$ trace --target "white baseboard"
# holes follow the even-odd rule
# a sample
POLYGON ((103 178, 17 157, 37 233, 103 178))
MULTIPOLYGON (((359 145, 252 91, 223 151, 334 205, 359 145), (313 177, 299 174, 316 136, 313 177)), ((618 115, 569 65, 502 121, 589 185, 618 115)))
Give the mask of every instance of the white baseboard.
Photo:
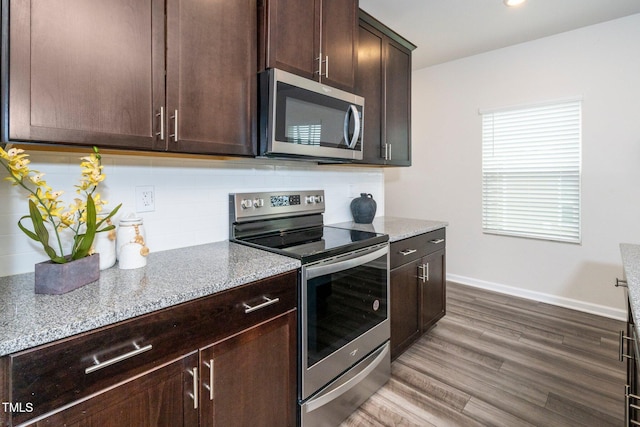
POLYGON ((453 282, 497 292, 523 298, 576 310, 601 316, 618 320, 627 321, 627 316, 626 310, 621 310, 606 306, 586 302, 560 296, 513 287, 500 284, 452 274, 447 274, 447 280, 453 282))

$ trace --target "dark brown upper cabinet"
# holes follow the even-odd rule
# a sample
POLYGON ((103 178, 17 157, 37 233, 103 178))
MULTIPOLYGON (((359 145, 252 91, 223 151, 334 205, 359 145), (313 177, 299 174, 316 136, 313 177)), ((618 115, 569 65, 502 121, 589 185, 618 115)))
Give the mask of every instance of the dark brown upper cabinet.
POLYGON ((363 159, 360 163, 383 165, 404 166, 411 166, 411 52, 415 46, 361 10, 360 15, 358 59, 355 92, 365 98, 365 131, 363 135, 363 159))
POLYGON ((164 124, 164 141, 158 137, 156 145, 169 151, 193 153, 243 155, 256 155, 257 63, 257 0, 198 1, 194 0, 167 0, 167 94, 164 124))
POLYGON ((257 0, 240 0, 220 2, 200 2, 193 0, 122 0, 69 2, 62 0, 35 2, 23 0, 3 0, 2 96, 2 141, 35 141, 146 150, 150 149, 194 153, 255 155, 255 71, 257 0))
POLYGON ((259 69, 277 68, 345 90, 353 91, 355 83, 355 72, 357 60, 358 26, 358 0, 260 0, 259 15, 259 69))
POLYGON ((121 0, 102 2, 52 0, 39 2, 11 0, 3 4, 3 48, 3 71, 8 60, 8 74, 3 75, 3 101, 8 101, 8 111, 3 103, 3 119, 9 119, 3 125, 3 140, 59 142, 74 144, 94 144, 145 149, 151 148, 155 138, 153 110, 164 102, 164 2, 151 0, 136 2, 121 0))

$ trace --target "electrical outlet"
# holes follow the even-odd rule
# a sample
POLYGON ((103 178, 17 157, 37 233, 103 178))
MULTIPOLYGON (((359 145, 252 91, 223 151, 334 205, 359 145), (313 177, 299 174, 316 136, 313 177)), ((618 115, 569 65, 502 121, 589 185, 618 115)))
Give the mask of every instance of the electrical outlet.
POLYGON ((154 186, 137 186, 136 189, 136 212, 151 212, 155 211, 155 201, 154 186))

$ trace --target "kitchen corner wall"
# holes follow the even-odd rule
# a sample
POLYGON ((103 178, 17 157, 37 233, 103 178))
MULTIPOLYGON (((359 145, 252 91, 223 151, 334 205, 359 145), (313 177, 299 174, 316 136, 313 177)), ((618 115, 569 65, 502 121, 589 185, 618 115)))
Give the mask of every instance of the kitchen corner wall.
MULTIPOLYGON (((327 224, 352 220, 348 204, 362 192, 372 193, 378 204, 378 216, 384 215, 384 178, 382 169, 341 165, 327 166, 306 162, 248 159, 215 160, 204 158, 174 158, 149 154, 122 155, 118 154, 103 154, 106 178, 100 189, 101 196, 109 202, 106 209, 115 207, 119 203, 124 204, 117 217, 135 211, 135 187, 140 186, 153 186, 155 194, 155 211, 138 214, 143 218, 149 247, 153 252, 219 241, 228 239, 228 195, 235 192, 325 189, 326 209, 324 219, 327 224)), ((46 256, 39 246, 24 235, 15 224, 28 210, 25 192, 3 181, 0 186, 0 277, 33 271, 35 263, 45 260, 46 256)), ((79 158, 91 152, 90 148, 71 152, 33 151, 38 145, 22 146, 31 154, 32 168, 44 172, 47 183, 55 189, 65 191, 64 200, 71 201, 80 175, 79 158)))
POLYGON ((448 220, 447 265, 448 279, 621 319, 626 315, 623 291, 614 287, 615 278, 623 276, 619 243, 640 243, 640 53, 640 14, 627 17, 416 71, 413 75, 412 113, 413 167, 385 170, 386 214, 391 216, 411 214, 415 217, 448 220), (582 135, 582 245, 484 234, 482 230, 481 118, 478 110, 578 97, 583 98, 582 135))

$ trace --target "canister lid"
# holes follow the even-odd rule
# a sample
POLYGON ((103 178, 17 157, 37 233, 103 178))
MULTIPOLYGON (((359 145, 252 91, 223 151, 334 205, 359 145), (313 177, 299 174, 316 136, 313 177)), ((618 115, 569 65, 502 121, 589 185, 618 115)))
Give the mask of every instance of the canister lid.
POLYGON ((119 225, 121 226, 125 226, 142 225, 143 221, 143 219, 142 218, 137 216, 133 213, 129 213, 119 221, 119 225))

